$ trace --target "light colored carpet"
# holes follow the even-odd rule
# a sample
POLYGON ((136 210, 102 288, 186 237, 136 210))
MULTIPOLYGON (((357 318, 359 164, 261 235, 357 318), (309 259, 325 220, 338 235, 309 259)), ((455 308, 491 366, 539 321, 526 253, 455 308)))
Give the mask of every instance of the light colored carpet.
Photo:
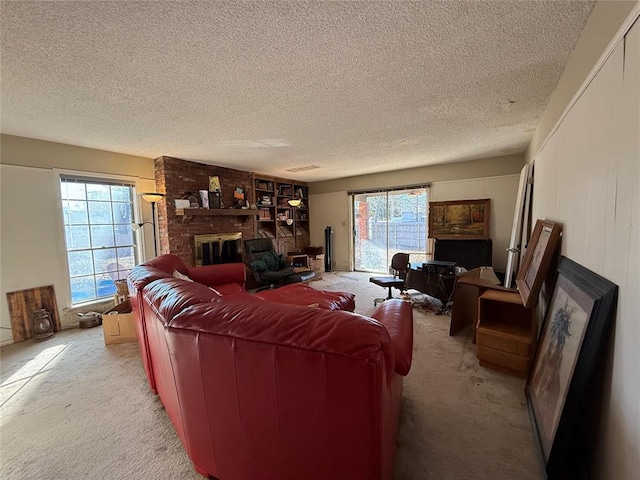
MULTIPOLYGON (((4 479, 50 478, 55 479, 128 479, 133 478, 202 479, 194 470, 158 398, 149 391, 136 344, 104 346, 101 328, 66 330, 41 343, 24 342, 1 349, 0 426, 0 476, 4 479)), ((414 362, 405 382, 395 473, 396 480, 431 479, 461 479, 522 480, 542 478, 523 393, 524 381, 478 366, 469 332, 453 337, 448 336, 449 317, 434 315, 417 306, 414 310, 414 362)), ((367 314, 373 312, 373 298, 384 296, 384 289, 368 282, 369 275, 355 272, 326 272, 322 280, 310 283, 315 288, 356 292, 356 312, 367 314)))

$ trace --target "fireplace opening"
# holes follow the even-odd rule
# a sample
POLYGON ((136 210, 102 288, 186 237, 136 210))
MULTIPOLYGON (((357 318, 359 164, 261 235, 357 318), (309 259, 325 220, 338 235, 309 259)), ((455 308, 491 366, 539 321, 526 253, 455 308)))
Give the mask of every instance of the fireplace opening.
POLYGON ((242 263, 242 232, 236 233, 213 234, 203 235, 194 235, 195 249, 195 266, 229 263, 242 263))

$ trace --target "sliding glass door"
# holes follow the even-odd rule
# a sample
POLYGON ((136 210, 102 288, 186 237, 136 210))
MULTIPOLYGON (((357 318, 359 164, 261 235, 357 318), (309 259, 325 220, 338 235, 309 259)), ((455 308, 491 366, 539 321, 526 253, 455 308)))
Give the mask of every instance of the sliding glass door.
POLYGON ((353 210, 354 266, 355 270, 387 273, 393 255, 398 252, 410 253, 410 262, 414 265, 421 264, 426 258, 427 232, 427 187, 351 194, 353 198, 353 210))

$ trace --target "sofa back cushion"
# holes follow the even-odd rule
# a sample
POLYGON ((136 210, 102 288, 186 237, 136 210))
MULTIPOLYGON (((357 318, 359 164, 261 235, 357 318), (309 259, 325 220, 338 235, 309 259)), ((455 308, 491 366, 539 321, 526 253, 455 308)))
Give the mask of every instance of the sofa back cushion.
POLYGON ((153 308, 165 324, 171 323, 172 318, 183 310, 191 306, 203 303, 207 303, 220 301, 221 297, 213 290, 199 283, 182 280, 171 276, 169 277, 160 279, 149 284, 143 291, 143 297, 153 308))
POLYGON ((163 278, 173 278, 172 272, 164 272, 166 271, 153 267, 142 264, 133 268, 128 275, 128 283, 138 291, 142 290, 146 286, 150 283, 163 278))
POLYGON ((178 271, 180 273, 184 275, 188 274, 187 268, 180 258, 174 255, 170 254, 164 254, 156 257, 141 264, 143 265, 153 267, 172 275, 174 271, 178 271))
POLYGON ((292 306, 284 308, 280 305, 269 302, 226 301, 213 304, 195 305, 180 312, 171 320, 172 328, 182 328, 254 341, 340 355, 369 362, 378 361, 381 354, 384 358, 387 374, 392 375, 394 368, 395 356, 391 350, 390 339, 386 330, 380 323, 365 316, 343 311, 332 311, 304 306, 292 306))

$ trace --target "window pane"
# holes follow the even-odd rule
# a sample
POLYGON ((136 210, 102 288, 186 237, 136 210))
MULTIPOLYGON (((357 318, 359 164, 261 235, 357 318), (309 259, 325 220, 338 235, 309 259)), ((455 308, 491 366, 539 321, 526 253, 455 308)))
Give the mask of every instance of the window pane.
POLYGON ((85 249, 90 248, 89 226, 65 226, 65 233, 67 248, 68 250, 85 249))
POLYGON ((115 234, 115 241, 116 246, 129 246, 134 244, 134 235, 130 223, 125 224, 127 225, 118 225, 114 226, 115 234))
POLYGON ((85 200, 86 198, 85 184, 71 182, 67 182, 67 198, 71 200, 85 200))
POLYGON ((129 224, 133 222, 131 207, 131 203, 125 203, 115 202, 112 204, 113 210, 113 215, 114 223, 119 224, 129 224))
POLYGON ((78 201, 69 201, 67 205, 67 213, 69 214, 64 217, 68 218, 68 223, 77 225, 81 224, 85 225, 88 224, 88 218, 87 206, 86 202, 78 201))
POLYGON ((100 200, 109 201, 111 200, 110 195, 110 190, 109 186, 105 185, 100 185, 88 183, 87 186, 87 200, 100 200))
POLYGON ((72 295, 72 303, 77 303, 92 300, 96 298, 95 281, 93 276, 86 276, 82 277, 72 278, 70 283, 72 295))
POLYGON ((131 193, 130 195, 131 188, 122 186, 111 186, 111 197, 112 201, 116 201, 131 202, 131 193))
POLYGON ((97 296, 100 297, 108 296, 112 295, 116 293, 116 288, 114 283, 110 276, 106 274, 102 274, 100 275, 96 275, 96 282, 97 296))
POLYGON ((103 250, 94 250, 94 271, 97 273, 104 273, 117 270, 116 249, 105 249, 103 250))
POLYGON ((89 215, 91 219, 91 224, 113 224, 113 219, 111 209, 111 204, 108 202, 88 202, 89 210, 89 215))
POLYGON ((114 247, 114 233, 112 225, 99 226, 91 225, 92 248, 110 247, 114 247))
POLYGON ((68 181, 61 177, 61 193, 67 255, 69 266, 72 303, 85 302, 111 296, 117 291, 113 280, 126 278, 129 271, 137 262, 136 238, 130 224, 134 221, 133 207, 134 189, 129 186, 121 186, 91 181, 68 181))
POLYGON ((93 264, 92 255, 91 251, 79 251, 75 252, 68 252, 68 258, 70 275, 71 277, 85 275, 93 274, 93 264))
POLYGON ((118 264, 118 268, 122 270, 123 266, 126 270, 131 269, 135 264, 135 255, 133 247, 129 247, 125 248, 117 248, 118 264))

